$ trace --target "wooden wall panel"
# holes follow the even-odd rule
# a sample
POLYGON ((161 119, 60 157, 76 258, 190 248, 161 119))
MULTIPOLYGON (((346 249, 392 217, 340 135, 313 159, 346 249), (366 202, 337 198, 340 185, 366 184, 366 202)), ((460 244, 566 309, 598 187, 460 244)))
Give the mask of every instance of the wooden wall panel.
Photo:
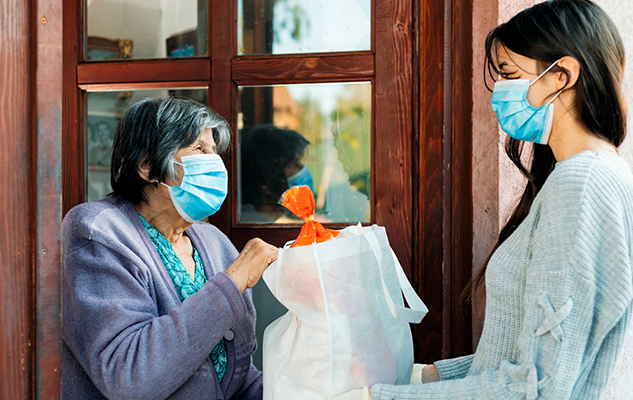
POLYGON ((34 255, 35 279, 36 329, 34 341, 35 357, 34 383, 35 399, 59 399, 61 391, 61 247, 62 135, 62 2, 57 0, 36 0, 35 19, 36 23, 32 25, 35 32, 36 45, 35 64, 35 80, 32 92, 35 108, 32 112, 36 121, 33 131, 36 145, 32 149, 36 154, 34 165, 35 179, 31 182, 32 192, 35 197, 35 219, 36 229, 34 255))
POLYGON ((420 4, 419 41, 419 131, 416 164, 418 181, 414 182, 416 196, 415 233, 416 247, 414 267, 412 276, 421 296, 429 308, 429 312, 422 324, 413 329, 417 361, 425 363, 444 358, 449 358, 472 353, 471 322, 468 304, 459 305, 459 296, 471 276, 472 262, 472 195, 470 169, 471 158, 472 64, 472 0, 421 0, 420 4), (441 281, 441 291, 437 287, 441 281))
POLYGON ((420 2, 419 17, 419 100, 418 107, 419 113, 416 172, 416 227, 415 231, 416 247, 412 279, 422 298, 430 311, 421 324, 413 328, 417 362, 428 363, 442 358, 443 337, 443 290, 437 290, 443 280, 443 263, 445 255, 443 251, 443 157, 444 131, 443 127, 444 91, 443 85, 444 79, 444 2, 428 0, 420 2))
POLYGON ((445 287, 451 306, 444 310, 450 315, 450 342, 446 347, 451 351, 447 356, 453 357, 470 354, 472 350, 472 325, 470 313, 470 304, 459 304, 459 296, 472 276, 472 180, 471 173, 472 151, 472 38, 472 0, 452 0, 452 37, 451 50, 452 64, 450 81, 451 89, 451 137, 452 146, 449 163, 445 173, 450 176, 450 197, 446 196, 446 203, 450 205, 451 226, 450 245, 451 262, 450 269, 444 271, 450 281, 445 287))
POLYGON ((413 210, 412 175, 413 133, 412 100, 413 72, 412 59, 413 33, 412 2, 386 0, 377 3, 374 8, 374 35, 375 69, 376 77, 373 82, 374 100, 371 111, 374 115, 374 125, 372 149, 372 184, 373 198, 372 221, 386 227, 390 242, 408 276, 411 276, 413 210))
POLYGON ((0 158, 4 164, 0 171, 0 247, 0 398, 9 400, 32 398, 31 375, 33 368, 33 330, 32 275, 31 263, 33 246, 32 199, 30 195, 30 185, 32 173, 32 130, 31 77, 31 13, 29 1, 7 0, 0 3, 0 13, 2 20, 0 27, 0 86, 0 158))

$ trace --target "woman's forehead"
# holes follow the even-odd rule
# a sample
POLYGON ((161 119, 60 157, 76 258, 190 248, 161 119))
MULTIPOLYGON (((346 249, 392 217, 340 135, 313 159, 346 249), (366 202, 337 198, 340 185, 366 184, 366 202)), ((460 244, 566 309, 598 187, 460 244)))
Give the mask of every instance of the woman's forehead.
POLYGON ((216 144, 213 137, 213 130, 211 129, 207 129, 201 133, 196 142, 204 146, 216 147, 216 144))
POLYGON ((515 69, 517 68, 527 72, 534 73, 536 70, 536 61, 532 59, 516 53, 500 44, 496 53, 496 60, 498 68, 502 69, 506 68, 515 69))

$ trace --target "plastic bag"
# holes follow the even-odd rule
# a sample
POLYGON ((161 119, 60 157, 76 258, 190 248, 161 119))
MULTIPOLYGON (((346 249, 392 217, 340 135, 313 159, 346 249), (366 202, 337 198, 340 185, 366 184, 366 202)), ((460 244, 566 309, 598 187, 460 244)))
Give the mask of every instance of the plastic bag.
POLYGON ((413 289, 389 244, 385 228, 377 226, 365 227, 359 225, 345 228, 337 238, 323 243, 280 249, 278 258, 263 274, 264 281, 273 294, 289 311, 266 328, 263 341, 263 358, 264 400, 325 400, 349 391, 378 383, 397 384, 409 384, 414 360, 412 338, 409 323, 419 323, 428 310, 413 289), (410 307, 405 308, 403 295, 410 307))
POLYGON ((290 247, 304 246, 316 243, 320 243, 338 236, 339 232, 337 231, 324 228, 322 224, 313 219, 315 211, 315 203, 313 194, 308 186, 297 186, 289 189, 282 195, 281 204, 298 217, 305 220, 299 235, 290 247))

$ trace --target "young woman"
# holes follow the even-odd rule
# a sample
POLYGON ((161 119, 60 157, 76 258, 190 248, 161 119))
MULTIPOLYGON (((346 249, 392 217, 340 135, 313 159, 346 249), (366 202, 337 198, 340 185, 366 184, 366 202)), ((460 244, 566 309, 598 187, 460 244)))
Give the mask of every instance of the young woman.
MULTIPOLYGON (((626 133, 626 113, 621 87, 625 59, 622 41, 613 23, 603 10, 589 0, 550 0, 525 10, 490 32, 486 42, 488 73, 501 79, 494 86, 492 105, 502 128, 510 137, 507 146, 508 155, 529 180, 519 205, 501 232, 497 246, 486 265, 473 281, 474 295, 485 296, 485 323, 475 355, 440 361, 415 370, 413 380, 432 383, 403 386, 376 384, 371 389, 371 399, 599 399, 608 383, 633 313, 633 177, 630 167, 617 153, 626 133), (525 141, 534 143, 531 167, 521 166, 521 154, 525 141)), ((358 390, 356 398, 369 398, 367 388, 364 395, 358 390)))

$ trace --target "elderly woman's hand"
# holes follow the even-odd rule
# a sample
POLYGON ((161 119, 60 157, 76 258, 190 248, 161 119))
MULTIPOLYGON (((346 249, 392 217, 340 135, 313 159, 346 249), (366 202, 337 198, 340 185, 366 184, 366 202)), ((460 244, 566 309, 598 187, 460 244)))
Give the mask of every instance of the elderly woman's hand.
POLYGON ((266 268, 277 259, 279 249, 269 244, 258 238, 254 238, 247 242, 243 250, 236 259, 224 272, 231 278, 242 293, 247 289, 253 287, 258 281, 266 268))

